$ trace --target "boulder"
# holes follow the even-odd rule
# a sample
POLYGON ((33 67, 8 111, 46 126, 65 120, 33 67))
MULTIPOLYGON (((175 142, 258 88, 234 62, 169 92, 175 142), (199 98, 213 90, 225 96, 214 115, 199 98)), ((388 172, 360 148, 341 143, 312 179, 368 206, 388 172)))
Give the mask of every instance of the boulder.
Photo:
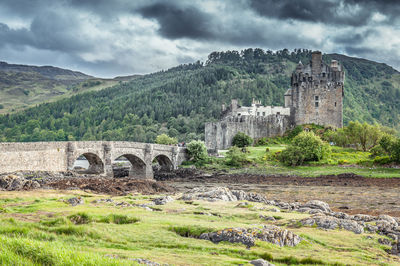
POLYGON ((164 196, 166 197, 162 197, 154 199, 153 201, 155 205, 164 205, 168 203, 169 202, 175 201, 174 200, 173 198, 169 196, 164 196))
POLYGON ((335 217, 322 215, 316 215, 300 220, 300 222, 304 225, 311 226, 316 225, 320 228, 332 230, 333 229, 341 228, 346 230, 351 231, 357 234, 361 234, 364 230, 364 227, 359 224, 355 221, 354 221, 347 219, 340 219, 335 217))
POLYGON ((250 261, 250 265, 251 264, 255 266, 274 266, 274 264, 269 263, 269 262, 262 259, 258 259, 256 260, 250 261))
POLYGON ((218 243, 222 241, 225 241, 233 243, 240 243, 244 244, 248 248, 249 248, 255 245, 255 240, 252 234, 247 229, 241 228, 227 228, 227 229, 216 231, 218 232, 205 233, 201 234, 199 238, 212 241, 214 243, 218 243))
POLYGON ((218 243, 222 241, 225 241, 233 243, 241 243, 245 245, 249 248, 255 244, 255 240, 257 239, 271 243, 281 246, 296 246, 302 240, 300 237, 288 230, 279 228, 279 227, 271 225, 266 225, 262 228, 251 228, 247 229, 243 228, 229 228, 215 232, 207 233, 203 233, 200 237, 200 239, 204 239, 212 241, 214 243, 218 243))
POLYGON ((194 188, 185 194, 179 199, 184 200, 204 200, 213 202, 216 201, 237 201, 237 197, 227 188, 225 187, 197 187, 199 188, 194 188))
POLYGON ((74 197, 67 200, 67 201, 71 206, 75 206, 80 205, 84 203, 84 200, 80 197, 74 197))
POLYGON ((397 220, 392 217, 388 215, 379 215, 377 218, 377 220, 383 220, 388 222, 392 225, 394 226, 392 227, 397 227, 398 225, 397 220))
POLYGON ((299 208, 303 208, 318 209, 322 211, 323 212, 327 212, 327 213, 331 212, 331 210, 328 204, 322 201, 316 200, 311 200, 306 203, 299 206, 299 208))

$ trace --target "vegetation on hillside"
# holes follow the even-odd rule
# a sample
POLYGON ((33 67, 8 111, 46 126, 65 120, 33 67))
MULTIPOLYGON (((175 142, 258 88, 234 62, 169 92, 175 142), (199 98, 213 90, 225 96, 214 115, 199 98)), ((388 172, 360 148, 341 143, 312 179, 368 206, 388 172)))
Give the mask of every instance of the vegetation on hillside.
MULTIPOLYGON (((257 49, 247 49, 240 52, 236 51, 218 52, 211 53, 205 64, 198 62, 139 77, 132 81, 99 91, 85 93, 51 103, 42 104, 18 113, 0 116, 0 141, 79 140, 124 140, 144 142, 154 142, 157 136, 164 133, 181 141, 204 139, 204 122, 219 118, 222 103, 228 103, 235 97, 243 105, 250 105, 252 98, 260 99, 265 105, 283 105, 284 93, 289 86, 290 74, 300 59, 305 63, 310 59, 311 51, 298 49, 293 52, 286 50, 274 52, 257 49)), ((344 114, 345 123, 351 120, 377 122, 400 129, 400 73, 387 65, 340 55, 332 54, 324 56, 324 60, 337 59, 343 64, 346 71, 344 114)))

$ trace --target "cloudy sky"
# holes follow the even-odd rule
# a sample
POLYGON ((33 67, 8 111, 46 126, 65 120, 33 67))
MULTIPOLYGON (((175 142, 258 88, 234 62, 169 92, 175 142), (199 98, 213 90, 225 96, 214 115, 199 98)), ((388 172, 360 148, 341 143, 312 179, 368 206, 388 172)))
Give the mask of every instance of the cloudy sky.
POLYGON ((238 50, 249 47, 276 50, 286 48, 291 49, 298 48, 317 49, 327 53, 335 52, 386 63, 400 70, 400 0, 199 0, 31 0, 0 0, 0 61, 38 65, 50 65, 77 70, 100 77, 109 77, 139 73, 147 73, 198 60, 204 61, 211 51, 238 50))

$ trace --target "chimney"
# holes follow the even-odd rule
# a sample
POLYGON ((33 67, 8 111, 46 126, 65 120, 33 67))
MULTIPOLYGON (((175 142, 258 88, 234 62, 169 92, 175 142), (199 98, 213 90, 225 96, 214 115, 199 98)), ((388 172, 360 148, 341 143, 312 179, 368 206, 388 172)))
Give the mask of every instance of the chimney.
POLYGON ((312 53, 311 67, 312 69, 312 76, 315 76, 320 74, 321 72, 322 56, 322 53, 319 51, 315 51, 313 52, 312 53))

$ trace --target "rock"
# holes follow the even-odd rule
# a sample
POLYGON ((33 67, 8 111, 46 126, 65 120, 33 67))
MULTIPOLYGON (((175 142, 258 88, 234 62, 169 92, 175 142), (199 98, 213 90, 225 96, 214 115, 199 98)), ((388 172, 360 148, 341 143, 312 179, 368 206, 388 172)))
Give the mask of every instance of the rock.
POLYGON ((302 213, 307 212, 309 212, 311 209, 307 207, 304 207, 297 209, 297 211, 302 213))
POLYGON ((392 246, 392 242, 388 239, 384 238, 379 238, 378 241, 379 243, 385 245, 392 246))
POLYGON ((265 225, 263 229, 259 230, 255 229, 256 235, 255 233, 256 238, 261 239, 259 240, 265 241, 281 246, 290 246, 292 247, 297 245, 302 239, 298 236, 290 231, 286 229, 282 229, 276 226, 272 225, 265 225))
POLYGON ((266 211, 275 212, 280 212, 280 210, 276 208, 271 208, 266 211))
POLYGON ((234 207, 245 207, 251 205, 247 202, 242 202, 238 204, 234 207))
POLYGON ((334 212, 330 214, 330 215, 340 219, 350 219, 350 215, 347 214, 342 212, 334 212))
POLYGON ((361 214, 357 214, 355 215, 351 215, 350 218, 352 220, 359 221, 370 222, 376 219, 375 218, 375 217, 368 215, 361 214))
POLYGON ((376 233, 374 232, 378 231, 378 227, 377 226, 369 225, 371 224, 366 224, 365 229, 370 232, 372 233, 376 233))
POLYGON ((323 211, 319 209, 311 209, 307 212, 310 214, 323 214, 323 211))
POLYGON ((204 233, 198 238, 212 241, 214 243, 218 243, 222 241, 227 241, 233 243, 241 243, 245 245, 249 248, 255 244, 255 240, 257 239, 271 243, 281 246, 296 246, 302 239, 298 236, 290 231, 271 225, 266 225, 262 228, 251 228, 247 229, 243 228, 229 228, 215 232, 208 233, 204 233))
POLYGON ((73 197, 75 198, 71 198, 66 201, 71 205, 74 206, 80 205, 84 203, 84 200, 80 197, 73 197))
POLYGON ((140 264, 143 264, 149 266, 158 266, 161 264, 154 262, 144 259, 137 258, 133 258, 128 260, 134 261, 140 264))
POLYGON ((164 196, 166 197, 162 197, 154 199, 153 201, 155 205, 165 205, 166 203, 174 201, 174 199, 173 198, 169 196, 164 196))
POLYGON ((232 190, 232 194, 238 199, 236 200, 247 200, 247 193, 241 190, 232 190))
POLYGON ((274 266, 274 264, 269 263, 269 262, 262 259, 258 259, 256 260, 250 261, 250 265, 251 264, 255 266, 274 266))
POLYGON ((213 202, 216 201, 237 201, 237 197, 234 195, 232 193, 228 188, 224 187, 214 187, 210 188, 206 187, 197 187, 199 188, 194 188, 188 192, 179 199, 184 200, 204 200, 213 202))
POLYGON ((388 215, 379 215, 377 218, 377 220, 383 220, 388 222, 392 225, 394 226, 392 227, 397 227, 398 225, 397 221, 392 217, 388 215))
POLYGON ((249 248, 255 245, 255 240, 252 234, 245 229, 243 228, 229 228, 227 229, 221 230, 216 232, 206 233, 201 234, 199 238, 212 241, 214 243, 218 243, 222 241, 225 241, 233 243, 240 243, 244 244, 248 248, 249 248))
POLYGON ((277 219, 273 218, 275 217, 269 216, 260 215, 259 217, 264 220, 267 221, 274 221, 277 219))
POLYGON ((304 204, 299 206, 299 208, 303 208, 318 209, 324 212, 331 212, 331 210, 328 204, 322 201, 316 200, 311 200, 304 204))
POLYGON ((332 230, 332 229, 341 228, 346 230, 351 231, 357 234, 361 234, 364 230, 364 227, 360 225, 355 221, 354 221, 347 219, 341 219, 334 217, 322 215, 316 215, 311 217, 300 220, 300 221, 303 225, 312 226, 315 224, 320 228, 332 230))
POLYGON ((379 231, 383 232, 393 230, 391 229, 395 226, 389 222, 385 220, 380 220, 376 222, 376 227, 377 225, 378 231, 379 231))

